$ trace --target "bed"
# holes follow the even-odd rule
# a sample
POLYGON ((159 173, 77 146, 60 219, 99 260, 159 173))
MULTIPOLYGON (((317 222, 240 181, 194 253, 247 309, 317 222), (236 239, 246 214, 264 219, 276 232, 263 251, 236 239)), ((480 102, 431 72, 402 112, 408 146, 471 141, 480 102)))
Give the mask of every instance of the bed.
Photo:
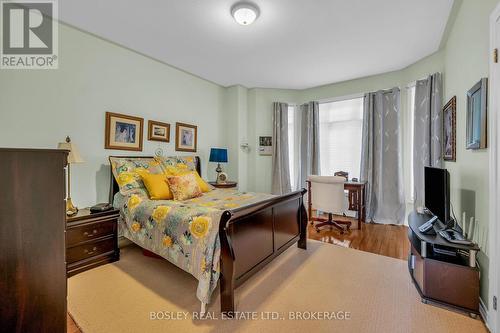
MULTIPOLYGON (((119 229, 123 236, 145 249, 158 255, 193 275, 198 281, 197 297, 201 301, 203 313, 219 280, 220 290, 221 311, 230 315, 235 311, 234 297, 236 288, 293 244, 298 243, 298 247, 305 250, 307 245, 306 238, 307 217, 303 201, 304 189, 280 196, 247 192, 240 192, 234 189, 214 189, 200 197, 184 201, 164 200, 150 200, 146 194, 138 192, 128 195, 122 194, 112 171, 111 175, 110 200, 120 211, 119 229)), ((146 156, 110 156, 110 163, 113 158, 130 159, 154 159, 146 156)), ((198 156, 193 156, 193 167, 201 175, 200 160, 198 156)))

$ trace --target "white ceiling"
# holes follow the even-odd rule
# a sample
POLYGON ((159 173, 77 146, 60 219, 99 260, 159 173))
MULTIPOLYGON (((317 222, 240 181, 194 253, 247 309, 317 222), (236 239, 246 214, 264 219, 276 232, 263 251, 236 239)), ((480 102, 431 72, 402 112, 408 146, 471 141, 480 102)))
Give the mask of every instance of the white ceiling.
POLYGON ((447 0, 254 0, 260 9, 260 17, 251 26, 240 26, 231 17, 230 8, 237 0, 60 0, 59 16, 62 21, 224 86, 239 84, 248 87, 285 88, 302 89, 401 69, 438 50, 453 2, 447 0))

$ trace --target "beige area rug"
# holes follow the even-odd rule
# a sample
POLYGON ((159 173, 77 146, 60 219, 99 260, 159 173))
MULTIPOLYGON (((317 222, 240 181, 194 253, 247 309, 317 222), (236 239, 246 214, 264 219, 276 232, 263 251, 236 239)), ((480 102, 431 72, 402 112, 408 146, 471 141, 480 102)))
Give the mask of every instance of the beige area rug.
POLYGON ((294 246, 286 251, 263 270, 256 274, 236 291, 237 311, 241 311, 239 320, 224 320, 219 311, 218 288, 214 293, 214 300, 208 310, 213 319, 207 320, 193 319, 192 312, 199 311, 200 304, 195 296, 197 281, 189 275, 166 261, 143 256, 139 248, 132 246, 122 249, 121 260, 77 275, 68 279, 68 310, 84 333, 105 332, 265 332, 472 332, 487 332, 480 320, 430 305, 421 304, 418 294, 411 282, 405 261, 340 247, 315 241, 308 241, 308 251, 301 250, 294 246), (151 320, 151 312, 164 319, 151 320), (309 320, 296 320, 299 314, 309 320), (342 315, 347 313, 350 318, 341 320, 342 315), (177 318, 168 320, 167 315, 177 318), (186 312, 187 318, 181 319, 186 312))

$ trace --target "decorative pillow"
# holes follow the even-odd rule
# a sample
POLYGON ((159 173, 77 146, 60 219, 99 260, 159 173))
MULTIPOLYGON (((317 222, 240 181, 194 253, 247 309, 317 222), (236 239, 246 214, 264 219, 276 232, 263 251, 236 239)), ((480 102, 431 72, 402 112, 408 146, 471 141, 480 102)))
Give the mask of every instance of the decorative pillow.
POLYGON ((186 174, 175 176, 167 176, 167 180, 171 191, 173 195, 174 200, 181 201, 191 199, 203 195, 199 186, 193 173, 186 173, 186 174))
POLYGON ((174 198, 171 192, 168 184, 167 177, 164 173, 160 174, 142 173, 141 176, 143 182, 149 194, 150 199, 155 200, 170 200, 174 198))
POLYGON ((165 170, 169 167, 178 167, 179 164, 184 168, 191 171, 195 171, 196 169, 196 161, 195 156, 175 156, 171 157, 156 157, 155 159, 160 162, 165 170))
POLYGON ((120 191, 124 196, 137 191, 144 190, 144 186, 140 174, 144 174, 148 173, 153 174, 163 174, 163 169, 160 162, 152 158, 132 158, 110 157, 109 159, 111 164, 112 172, 120 188, 120 191))
POLYGON ((184 169, 180 169, 171 167, 169 167, 165 173, 168 176, 176 176, 188 174, 192 174, 195 178, 198 185, 203 193, 213 190, 213 187, 203 180, 200 176, 197 171, 188 171, 184 169))

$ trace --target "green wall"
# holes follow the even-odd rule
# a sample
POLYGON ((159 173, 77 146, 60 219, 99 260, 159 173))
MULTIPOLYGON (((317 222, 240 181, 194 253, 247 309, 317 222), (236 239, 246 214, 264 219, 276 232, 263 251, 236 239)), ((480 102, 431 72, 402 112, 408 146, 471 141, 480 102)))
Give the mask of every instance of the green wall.
POLYGON ((207 163, 210 148, 226 142, 223 136, 225 120, 223 111, 226 89, 220 86, 71 27, 60 23, 59 30, 59 70, 0 70, 0 147, 15 147, 55 148, 69 134, 80 149, 85 162, 72 167, 72 195, 74 203, 82 207, 108 201, 109 177, 107 155, 129 155, 133 154, 152 155, 157 147, 161 147, 167 155, 175 155, 175 122, 183 122, 198 125, 198 153, 202 159, 204 176, 213 179, 215 166, 207 163), (128 114, 145 118, 144 148, 143 152, 104 150, 104 127, 106 111, 128 114), (171 142, 167 144, 147 140, 147 123, 149 119, 171 123, 171 142))
POLYGON ((487 240, 489 217, 488 190, 489 186, 488 167, 489 161, 487 149, 474 151, 465 149, 466 121, 466 92, 483 77, 488 77, 489 71, 489 15, 500 1, 496 0, 465 0, 462 4, 455 19, 455 23, 449 35, 445 45, 444 78, 445 102, 457 95, 457 163, 448 162, 444 165, 450 171, 452 188, 451 197, 457 215, 466 212, 467 218, 474 216, 478 225, 474 238, 481 246, 483 252, 479 255, 479 262, 481 266, 481 296, 486 307, 489 292, 488 269, 489 265, 487 240))

